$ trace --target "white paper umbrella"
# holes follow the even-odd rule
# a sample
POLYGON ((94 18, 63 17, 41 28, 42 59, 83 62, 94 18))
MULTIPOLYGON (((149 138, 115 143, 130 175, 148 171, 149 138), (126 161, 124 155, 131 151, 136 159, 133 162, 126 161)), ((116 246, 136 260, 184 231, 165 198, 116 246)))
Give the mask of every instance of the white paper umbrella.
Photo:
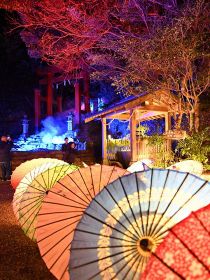
POLYGON ((71 249, 70 268, 69 268, 71 280, 102 279, 123 279, 127 280, 134 279, 139 279, 151 254, 162 241, 167 234, 170 228, 196 210, 210 203, 210 184, 202 179, 190 174, 171 170, 151 169, 144 172, 133 173, 123 177, 106 186, 92 201, 86 210, 75 231, 71 249))
POLYGON ((100 164, 80 169, 66 176, 54 185, 45 198, 41 209, 38 216, 37 231, 37 242, 41 255, 47 266, 56 278, 64 280, 69 279, 68 269, 68 265, 70 254, 70 248, 75 228, 83 213, 86 208, 98 192, 102 190, 104 186, 120 177, 121 176, 129 173, 125 170, 115 166, 98 165, 100 164))
POLYGON ((202 174, 203 170, 203 166, 201 162, 193 160, 186 160, 179 162, 175 163, 169 167, 167 168, 170 169, 176 170, 180 171, 187 172, 200 176, 202 174))
POLYGON ((13 172, 11 176, 11 184, 14 189, 16 189, 16 188, 25 175, 35 168, 45 163, 52 162, 65 163, 64 161, 53 158, 36 158, 38 159, 34 159, 26 161, 20 164, 13 172))
POLYGON ((56 166, 47 170, 35 177, 35 178, 30 184, 27 188, 27 190, 23 193, 22 198, 20 202, 19 209, 19 222, 25 234, 30 238, 35 241, 36 239, 36 230, 37 216, 42 205, 42 201, 52 187, 58 180, 62 178, 67 174, 74 171, 79 168, 74 165, 67 165, 65 164, 60 166, 56 166))
POLYGON ((146 159, 144 160, 138 161, 134 163, 127 168, 128 171, 132 173, 135 172, 144 171, 152 167, 152 160, 146 159))
POLYGON ((51 161, 43 163, 42 160, 40 163, 42 164, 37 167, 33 169, 23 177, 23 178, 20 182, 15 190, 14 196, 13 197, 13 201, 12 206, 13 204, 13 211, 18 221, 19 219, 19 208, 20 202, 24 193, 33 181, 38 175, 42 173, 48 169, 55 167, 56 166, 67 165, 69 164, 62 161, 56 160, 55 161, 51 161))

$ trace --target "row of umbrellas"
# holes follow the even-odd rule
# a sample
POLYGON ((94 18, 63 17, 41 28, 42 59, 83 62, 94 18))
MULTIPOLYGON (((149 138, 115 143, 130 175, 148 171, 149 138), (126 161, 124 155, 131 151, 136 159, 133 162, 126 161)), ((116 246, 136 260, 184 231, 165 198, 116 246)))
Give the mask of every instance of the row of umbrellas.
POLYGON ((15 190, 13 201, 13 207, 15 215, 25 234, 37 243, 42 257, 52 274, 58 279, 178 279, 209 279, 210 275, 209 267, 210 239, 210 224, 208 216, 210 211, 210 183, 194 175, 174 170, 150 169, 143 165, 143 171, 133 172, 115 166, 95 165, 79 168, 59 160, 36 159, 22 164, 13 172, 11 183, 15 190))

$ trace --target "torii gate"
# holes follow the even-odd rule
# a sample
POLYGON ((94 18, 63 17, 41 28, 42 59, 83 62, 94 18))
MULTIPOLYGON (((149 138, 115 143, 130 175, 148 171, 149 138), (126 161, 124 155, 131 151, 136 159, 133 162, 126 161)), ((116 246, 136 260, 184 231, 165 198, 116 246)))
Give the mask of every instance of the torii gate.
MULTIPOLYGON (((47 107, 46 114, 48 116, 53 116, 53 104, 56 104, 57 112, 62 112, 62 97, 58 95, 55 102, 53 99, 53 84, 61 82, 65 80, 71 80, 76 78, 71 75, 60 74, 59 70, 52 67, 48 67, 44 69, 38 69, 37 72, 38 76, 43 76, 39 81, 39 85, 46 85, 47 91, 46 97, 42 96, 41 90, 37 88, 34 89, 35 107, 35 128, 37 132, 39 127, 41 116, 41 102, 43 101, 47 103, 47 107)), ((81 96, 84 95, 85 111, 88 112, 90 111, 89 83, 89 76, 87 72, 81 71, 77 76, 74 84, 75 94, 75 124, 80 124, 81 116, 81 96), (81 81, 84 81, 83 91, 82 93, 81 81)))

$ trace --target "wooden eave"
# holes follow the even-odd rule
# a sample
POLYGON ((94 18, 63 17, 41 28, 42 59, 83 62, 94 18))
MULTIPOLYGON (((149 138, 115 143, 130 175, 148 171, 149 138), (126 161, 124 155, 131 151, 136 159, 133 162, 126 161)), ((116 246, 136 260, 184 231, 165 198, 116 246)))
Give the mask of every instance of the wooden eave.
POLYGON ((97 113, 93 115, 86 118, 85 119, 85 123, 87 123, 95 119, 102 118, 115 119, 128 120, 130 117, 130 112, 131 110, 135 110, 139 113, 139 117, 137 114, 137 119, 141 120, 142 122, 143 120, 156 119, 162 117, 164 117, 164 113, 168 113, 168 108, 169 107, 164 104, 157 105, 155 104, 149 104, 149 100, 148 96, 142 96, 132 100, 128 101, 121 104, 119 104, 114 107, 109 108, 103 111, 97 113), (153 112, 152 116, 143 116, 147 113, 145 112, 153 112))

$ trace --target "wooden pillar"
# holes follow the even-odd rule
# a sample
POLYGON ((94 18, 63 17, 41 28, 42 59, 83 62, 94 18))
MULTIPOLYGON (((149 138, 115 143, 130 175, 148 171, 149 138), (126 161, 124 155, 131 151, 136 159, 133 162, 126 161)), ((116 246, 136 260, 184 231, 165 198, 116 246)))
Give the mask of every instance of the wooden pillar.
POLYGON ((47 73, 47 116, 52 116, 53 114, 53 94, 52 79, 52 73, 47 73))
POLYGON ((57 96, 57 112, 60 113, 62 112, 62 96, 57 96))
POLYGON ((171 117, 169 113, 165 113, 165 132, 168 132, 171 128, 171 117))
POLYGON ((107 131, 106 122, 106 118, 102 118, 101 122, 102 120, 102 158, 103 164, 108 164, 107 151, 107 131))
POLYGON ((90 79, 88 74, 85 74, 84 77, 84 94, 85 110, 86 112, 90 112, 90 79))
MULTIPOLYGON (((165 133, 167 133, 170 129, 171 131, 171 117, 169 113, 165 113, 165 133)), ((168 136, 166 139, 166 149, 167 151, 171 151, 171 143, 172 145, 171 140, 168 136)))
POLYGON ((137 161, 137 149, 136 132, 136 123, 137 125, 136 118, 136 111, 132 110, 130 112, 131 117, 130 118, 130 139, 131 155, 131 165, 132 163, 137 161))
POLYGON ((80 85, 79 81, 76 81, 74 85, 75 91, 75 124, 78 125, 80 124, 81 114, 81 94, 80 85))
POLYGON ((39 128, 41 111, 41 98, 40 89, 34 89, 34 100, 35 116, 35 132, 38 132, 39 128))

